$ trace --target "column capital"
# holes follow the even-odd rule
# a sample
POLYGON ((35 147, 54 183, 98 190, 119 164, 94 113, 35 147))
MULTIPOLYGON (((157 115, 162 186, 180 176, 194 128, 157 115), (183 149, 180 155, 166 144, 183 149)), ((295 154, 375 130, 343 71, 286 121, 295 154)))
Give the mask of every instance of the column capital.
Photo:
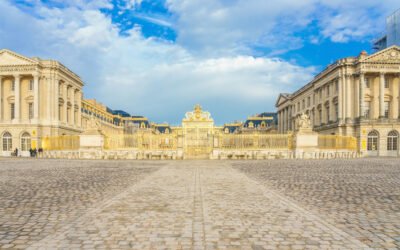
POLYGON ((37 78, 41 75, 37 72, 35 72, 31 74, 33 77, 37 78))
POLYGON ((379 74, 381 77, 385 76, 386 72, 379 72, 379 74))
POLYGON ((20 74, 13 74, 13 77, 16 79, 20 79, 21 75, 20 77, 20 74))

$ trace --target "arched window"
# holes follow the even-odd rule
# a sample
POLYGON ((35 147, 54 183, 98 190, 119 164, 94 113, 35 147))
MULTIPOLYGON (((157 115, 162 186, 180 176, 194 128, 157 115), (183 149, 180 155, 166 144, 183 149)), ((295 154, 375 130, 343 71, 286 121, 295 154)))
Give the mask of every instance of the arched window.
POLYGON ((12 137, 10 133, 9 132, 5 132, 3 135, 3 151, 12 151, 12 137))
POLYGON ((262 123, 261 121, 261 128, 265 128, 266 126, 266 124, 264 120, 262 123))
POLYGON ((21 137, 21 151, 28 151, 31 147, 31 137, 29 133, 25 132, 21 137))
POLYGON ((388 133, 387 142, 387 150, 390 151, 397 151, 398 149, 398 135, 397 131, 392 131, 388 133))
POLYGON ((370 151, 377 151, 378 149, 378 141, 379 135, 377 131, 372 131, 368 134, 367 143, 367 150, 370 151))

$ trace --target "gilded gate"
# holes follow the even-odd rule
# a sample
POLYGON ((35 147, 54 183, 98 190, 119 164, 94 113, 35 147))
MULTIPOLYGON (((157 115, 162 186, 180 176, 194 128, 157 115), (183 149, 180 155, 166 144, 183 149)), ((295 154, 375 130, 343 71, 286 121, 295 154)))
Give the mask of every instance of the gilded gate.
POLYGON ((203 111, 200 105, 196 105, 193 111, 186 113, 185 117, 182 122, 183 138, 183 147, 185 158, 190 159, 209 159, 209 156, 213 148, 213 144, 214 122, 209 112, 203 111))

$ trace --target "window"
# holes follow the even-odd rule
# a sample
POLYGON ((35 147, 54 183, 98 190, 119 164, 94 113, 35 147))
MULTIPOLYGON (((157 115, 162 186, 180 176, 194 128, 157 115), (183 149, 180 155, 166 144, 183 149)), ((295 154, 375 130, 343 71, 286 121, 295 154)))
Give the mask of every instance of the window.
POLYGON ((337 94, 339 91, 339 84, 337 80, 335 83, 335 88, 337 94))
POLYGON ((14 119, 15 117, 15 105, 16 104, 12 103, 10 105, 10 115, 11 119, 14 119))
POLYGON ((35 82, 31 79, 29 83, 29 91, 33 91, 34 83, 35 82))
POLYGON ((364 114, 364 118, 369 119, 370 117, 370 110, 371 102, 367 101, 369 102, 365 102, 364 112, 363 116, 364 114))
POLYGON ((11 85, 11 91, 15 91, 15 81, 14 79, 11 85))
POLYGON ((385 118, 389 118, 390 110, 390 102, 384 102, 384 116, 385 118))
POLYGON ((12 151, 12 137, 10 133, 8 132, 7 132, 3 134, 3 151, 12 151))
POLYGON ((320 89, 319 92, 319 99, 321 102, 322 98, 322 89, 320 89))
POLYGON ((60 105, 59 104, 58 113, 58 120, 61 121, 62 115, 62 111, 63 111, 62 107, 64 106, 60 105))
POLYGON ((28 151, 31 147, 31 139, 30 134, 25 132, 21 137, 21 151, 28 151))
POLYGON ((390 132, 389 132, 387 140, 387 150, 390 151, 397 151, 398 149, 398 133, 396 131, 392 131, 390 132))
POLYGON ((29 104, 29 119, 33 119, 34 113, 33 107, 33 103, 29 103, 28 106, 29 104))
POLYGON ((307 107, 310 107, 311 103, 311 97, 309 96, 307 100, 307 107))
POLYGON ((326 106, 326 110, 327 118, 326 122, 329 123, 330 119, 330 107, 328 106, 326 106))
POLYGON ((314 92, 313 99, 313 105, 315 105, 316 94, 314 92))
POLYGON ((297 106, 297 110, 299 113, 300 109, 300 102, 298 102, 297 106))
POLYGON ((335 116, 337 122, 339 118, 338 114, 339 116, 339 108, 338 103, 335 103, 334 107, 335 109, 335 116))
POLYGON ((365 80, 365 86, 366 88, 370 88, 370 79, 366 77, 365 80))
POLYGON ((58 88, 59 95, 62 95, 62 85, 63 84, 59 83, 59 90, 58 88))
POLYGON ((372 131, 368 134, 367 141, 367 150, 370 151, 377 151, 378 149, 378 140, 379 136, 377 131, 372 131))
POLYGON ((385 78, 384 85, 385 88, 389 88, 389 86, 390 82, 388 78, 385 78))
POLYGON ((320 109, 318 110, 319 114, 319 123, 322 124, 322 109, 320 109))
POLYGON ((329 96, 330 94, 330 85, 328 84, 326 88, 326 93, 327 91, 326 95, 329 96))
POLYGON ((303 98, 302 103, 302 109, 305 109, 305 100, 303 98))
POLYGON ((67 108, 67 115, 66 120, 67 118, 66 122, 69 123, 70 121, 70 108, 67 108))

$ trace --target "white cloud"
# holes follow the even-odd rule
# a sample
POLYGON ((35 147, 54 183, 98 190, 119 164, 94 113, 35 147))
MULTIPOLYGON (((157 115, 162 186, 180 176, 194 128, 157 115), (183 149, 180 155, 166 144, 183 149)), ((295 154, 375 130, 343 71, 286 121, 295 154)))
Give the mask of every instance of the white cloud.
MULTIPOLYGON (((17 8, 9 1, 0 1, 0 48, 6 47, 29 56, 39 56, 59 60, 81 76, 87 85, 85 91, 86 97, 94 97, 113 108, 120 108, 132 113, 146 115, 157 121, 179 122, 185 112, 196 103, 201 103, 205 108, 210 110, 219 123, 244 118, 252 113, 274 110, 274 104, 279 92, 290 92, 308 81, 316 71, 313 67, 306 68, 272 57, 253 57, 251 51, 253 46, 265 46, 279 53, 302 46, 302 38, 295 36, 295 32, 310 24, 311 20, 318 20, 322 33, 312 38, 315 43, 324 37, 341 43, 355 38, 362 38, 371 34, 371 26, 376 18, 368 18, 365 14, 366 8, 377 5, 371 1, 365 1, 365 6, 358 5, 361 10, 343 10, 348 2, 335 0, 325 2, 314 0, 299 1, 283 0, 278 2, 247 0, 226 1, 206 0, 168 0, 168 7, 176 16, 177 23, 173 24, 178 34, 178 41, 174 43, 153 38, 144 38, 139 27, 135 26, 122 36, 118 26, 112 23, 110 17, 101 12, 98 8, 111 8, 109 0, 90 1, 76 0, 68 2, 56 0, 62 7, 49 7, 38 0, 31 0, 36 1, 34 9, 23 7, 17 8)), ((131 6, 141 4, 141 1, 130 1, 131 6)), ((389 11, 381 7, 382 13, 389 11)))

